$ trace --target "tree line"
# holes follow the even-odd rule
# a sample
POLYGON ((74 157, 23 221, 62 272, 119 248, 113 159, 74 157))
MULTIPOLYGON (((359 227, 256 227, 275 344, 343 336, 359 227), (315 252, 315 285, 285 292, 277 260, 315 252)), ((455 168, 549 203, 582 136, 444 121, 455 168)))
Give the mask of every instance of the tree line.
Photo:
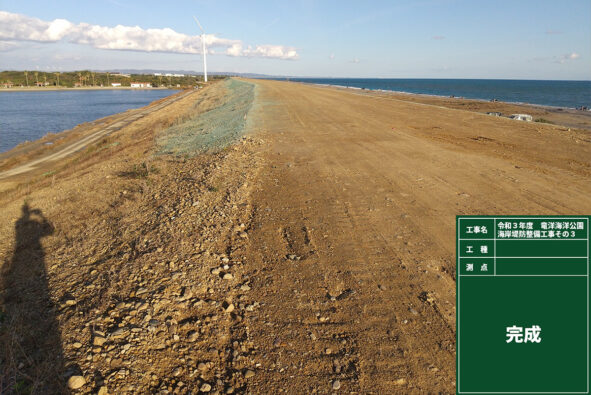
POLYGON ((175 87, 179 86, 184 88, 198 84, 203 82, 203 76, 187 75, 182 77, 164 76, 165 75, 156 76, 152 74, 124 74, 109 72, 96 72, 88 70, 65 72, 54 72, 32 71, 25 70, 21 71, 4 71, 0 72, 0 86, 5 87, 11 86, 16 87, 47 86, 76 87, 109 87, 114 83, 119 83, 123 86, 129 86, 133 82, 150 83, 152 87, 175 87))

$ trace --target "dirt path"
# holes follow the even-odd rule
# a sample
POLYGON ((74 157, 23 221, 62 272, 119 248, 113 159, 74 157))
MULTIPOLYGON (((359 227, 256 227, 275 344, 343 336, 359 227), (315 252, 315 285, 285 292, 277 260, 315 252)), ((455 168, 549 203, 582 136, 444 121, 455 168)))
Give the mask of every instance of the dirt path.
POLYGON ((57 151, 2 172, 0 172, 0 179, 6 178, 31 171, 48 163, 57 161, 82 149, 104 137, 116 131, 120 130, 126 126, 134 122, 179 100, 194 92, 190 91, 180 95, 175 95, 157 104, 133 111, 129 114, 121 117, 107 126, 101 127, 93 131, 89 134, 68 144, 57 151))
POLYGON ((557 134, 553 127, 521 123, 468 112, 399 101, 383 100, 324 88, 271 81, 258 81, 260 107, 252 115, 267 144, 263 154, 266 162, 253 195, 254 214, 249 231, 248 266, 252 285, 251 297, 263 306, 247 318, 248 327, 260 357, 261 373, 250 383, 254 393, 276 393, 282 390, 292 393, 329 392, 333 387, 362 393, 455 392, 455 216, 459 214, 576 214, 591 212, 590 145, 583 134, 557 134))

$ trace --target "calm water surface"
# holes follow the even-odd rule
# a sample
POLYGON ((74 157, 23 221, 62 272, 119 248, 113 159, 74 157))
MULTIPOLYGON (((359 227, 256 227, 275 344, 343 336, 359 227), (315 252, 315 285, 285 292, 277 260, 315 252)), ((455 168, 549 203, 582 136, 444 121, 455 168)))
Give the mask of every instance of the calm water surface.
POLYGON ((49 132, 58 132, 72 128, 77 125, 131 109, 145 106, 151 102, 178 92, 177 90, 164 90, 99 90, 12 92, 0 92, 0 152, 4 152, 25 141, 32 141, 40 138, 49 132))

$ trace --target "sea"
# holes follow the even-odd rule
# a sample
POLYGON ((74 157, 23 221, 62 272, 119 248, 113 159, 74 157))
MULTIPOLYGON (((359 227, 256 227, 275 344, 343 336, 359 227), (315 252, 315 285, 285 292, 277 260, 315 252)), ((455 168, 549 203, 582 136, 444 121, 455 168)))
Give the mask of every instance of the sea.
POLYGON ((471 99, 490 100, 495 99, 506 102, 532 104, 564 108, 575 108, 584 107, 591 108, 591 81, 519 80, 481 79, 364 79, 339 78, 280 78, 286 80, 316 84, 341 86, 355 88, 431 95, 447 97, 453 96, 471 99))
POLYGON ((109 90, 32 91, 28 92, 0 92, 0 152, 5 152, 25 141, 32 141, 40 138, 50 132, 54 133, 73 128, 77 125, 131 109, 142 107, 154 101, 178 92, 177 90, 160 89, 148 90, 109 90))

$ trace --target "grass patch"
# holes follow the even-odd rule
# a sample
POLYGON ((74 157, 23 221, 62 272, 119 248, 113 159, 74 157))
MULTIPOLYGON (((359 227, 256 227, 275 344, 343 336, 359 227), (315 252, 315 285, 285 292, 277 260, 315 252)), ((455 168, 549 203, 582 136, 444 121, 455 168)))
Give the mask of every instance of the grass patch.
POLYGON ((15 384, 14 389, 17 394, 32 394, 31 385, 23 380, 18 380, 15 384))
POLYGON ((185 119, 163 131, 163 136, 157 140, 160 154, 171 154, 183 157, 190 157, 203 152, 218 152, 237 140, 243 133, 246 123, 246 117, 254 100, 254 84, 232 79, 224 82, 227 93, 215 108, 205 112, 185 119))

